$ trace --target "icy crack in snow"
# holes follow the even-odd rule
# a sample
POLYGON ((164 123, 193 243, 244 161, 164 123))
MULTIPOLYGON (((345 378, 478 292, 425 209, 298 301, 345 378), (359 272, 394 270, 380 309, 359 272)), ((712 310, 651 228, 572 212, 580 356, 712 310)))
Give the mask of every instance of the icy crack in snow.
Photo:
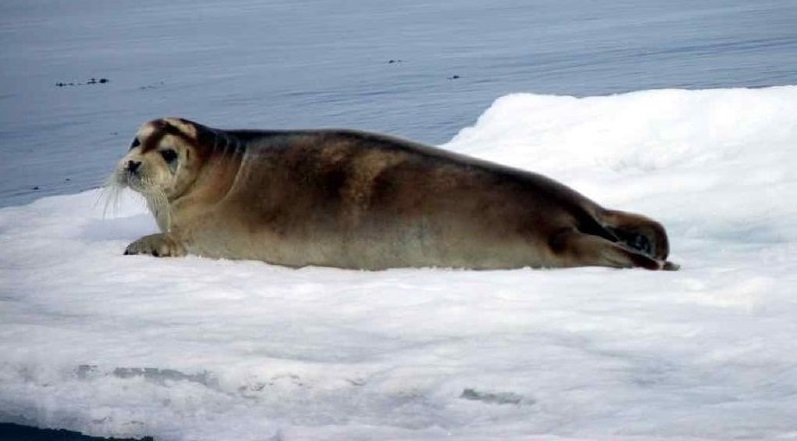
POLYGON ((495 393, 478 391, 470 388, 465 388, 459 397, 466 400, 479 401, 492 404, 504 405, 509 404, 517 405, 524 404, 534 404, 534 400, 526 400, 520 395, 510 392, 495 393))

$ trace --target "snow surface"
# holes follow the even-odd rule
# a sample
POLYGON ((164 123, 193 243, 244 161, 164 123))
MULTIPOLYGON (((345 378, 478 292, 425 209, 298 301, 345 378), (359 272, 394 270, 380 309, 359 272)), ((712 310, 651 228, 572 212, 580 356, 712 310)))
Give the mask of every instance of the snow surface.
POLYGON ((189 258, 169 259, 121 255, 128 242, 157 229, 142 202, 127 193, 106 215, 100 190, 41 199, 26 206, 0 209, 0 421, 70 429, 101 436, 154 436, 159 440, 204 440, 515 439, 522 440, 789 439, 797 438, 797 283, 796 126, 797 86, 760 89, 660 90, 587 98, 524 94, 502 96, 472 126, 461 131, 445 148, 547 174, 565 182, 607 206, 642 212, 662 221, 671 235, 672 260, 683 265, 679 273, 602 269, 475 271, 431 269, 366 272, 321 268, 289 269, 256 262, 189 258))

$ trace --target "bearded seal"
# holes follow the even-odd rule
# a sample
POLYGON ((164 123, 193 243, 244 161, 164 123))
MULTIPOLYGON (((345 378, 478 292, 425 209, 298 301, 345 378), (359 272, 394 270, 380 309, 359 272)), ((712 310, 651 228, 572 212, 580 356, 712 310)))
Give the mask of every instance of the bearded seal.
POLYGON ((129 245, 124 254, 146 254, 163 257, 191 254, 215 258, 248 259, 292 267, 319 266, 373 270, 401 267, 447 267, 472 269, 551 268, 590 266, 676 270, 679 266, 666 260, 670 248, 663 225, 642 215, 606 209, 572 189, 545 176, 492 163, 386 135, 350 130, 297 130, 291 131, 219 130, 180 118, 164 118, 143 124, 110 180, 117 186, 130 188, 144 196, 161 232, 140 238, 129 245))

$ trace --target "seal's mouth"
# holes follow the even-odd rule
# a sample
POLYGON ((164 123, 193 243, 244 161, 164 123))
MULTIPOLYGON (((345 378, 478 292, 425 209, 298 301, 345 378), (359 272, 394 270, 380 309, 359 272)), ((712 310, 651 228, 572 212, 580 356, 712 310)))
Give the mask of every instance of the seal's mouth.
POLYGON ((117 172, 117 176, 116 183, 123 187, 127 187, 140 192, 142 189, 142 178, 140 172, 141 162, 137 161, 129 160, 125 163, 121 164, 117 172))
POLYGON ((133 172, 126 171, 123 176, 123 180, 122 184, 125 186, 137 191, 141 190, 142 179, 137 173, 133 172))

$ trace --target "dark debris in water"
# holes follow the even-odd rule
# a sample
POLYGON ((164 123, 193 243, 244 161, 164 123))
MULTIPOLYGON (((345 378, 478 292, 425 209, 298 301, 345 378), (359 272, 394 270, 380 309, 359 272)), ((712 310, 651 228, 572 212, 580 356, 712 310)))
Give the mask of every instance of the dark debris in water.
POLYGON ((110 80, 106 78, 92 78, 85 82, 57 82, 55 85, 58 87, 68 87, 88 85, 106 84, 110 82, 110 80))

